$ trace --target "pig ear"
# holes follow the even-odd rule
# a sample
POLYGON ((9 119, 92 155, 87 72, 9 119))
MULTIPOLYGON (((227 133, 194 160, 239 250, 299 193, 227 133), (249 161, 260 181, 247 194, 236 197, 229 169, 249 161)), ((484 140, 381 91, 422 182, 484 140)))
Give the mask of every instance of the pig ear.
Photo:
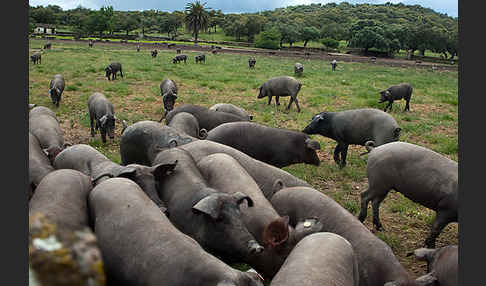
POLYGON ((118 177, 130 178, 136 174, 136 167, 131 166, 127 166, 118 171, 119 172, 114 172, 113 176, 118 177))
POLYGON ((289 216, 284 216, 273 221, 264 228, 263 235, 263 240, 264 244, 271 247, 275 247, 284 243, 288 240, 289 236, 289 228, 288 230, 289 216))
POLYGON ((316 141, 309 138, 308 137, 305 141, 306 147, 313 150, 319 150, 321 149, 320 144, 320 143, 316 141))
POLYGON ((416 279, 415 281, 417 285, 422 286, 439 286, 439 283, 433 272, 431 272, 416 279))
POLYGON ((177 140, 175 139, 170 139, 168 143, 169 147, 169 148, 173 148, 178 146, 177 140))
POLYGON ((285 185, 283 181, 279 179, 276 179, 272 187, 272 190, 273 194, 277 193, 279 191, 284 188, 285 188, 285 185))
POLYGON ((105 125, 107 118, 106 114, 105 116, 104 114, 99 120, 99 121, 101 125, 101 126, 105 125))
POLYGON ((253 207, 254 204, 252 199, 248 196, 245 194, 241 192, 237 192, 233 194, 233 196, 237 201, 238 206, 240 204, 245 200, 247 201, 248 207, 253 207))
MULTIPOLYGON (((417 260, 424 261, 430 261, 436 251, 436 249, 423 248, 419 248, 419 249, 414 250, 414 252, 410 254, 414 254, 417 259, 417 260)), ((406 255, 409 256, 409 254, 406 255)))
POLYGON ((210 195, 205 197, 195 204, 192 208, 193 212, 200 212, 208 215, 212 218, 214 219, 218 219, 220 214, 220 201, 218 196, 216 195, 210 195))
POLYGON ((396 128, 395 128, 394 132, 394 136, 397 140, 398 139, 400 135, 401 129, 402 128, 398 127, 396 128))
POLYGON ((153 175, 157 178, 162 178, 168 175, 173 172, 173 171, 176 166, 178 161, 177 160, 173 163, 165 164, 159 164, 152 167, 153 170, 152 171, 153 175))
POLYGON ((199 130, 199 138, 202 139, 206 139, 208 135, 208 131, 204 128, 203 128, 199 130))
POLYGON ((63 146, 64 149, 73 145, 71 142, 65 142, 63 146))

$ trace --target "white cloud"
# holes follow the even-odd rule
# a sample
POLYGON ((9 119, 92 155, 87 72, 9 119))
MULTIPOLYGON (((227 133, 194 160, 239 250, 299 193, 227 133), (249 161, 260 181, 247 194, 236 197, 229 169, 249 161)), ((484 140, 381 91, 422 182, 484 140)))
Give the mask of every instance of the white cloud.
POLYGON ((104 1, 90 0, 29 0, 29 5, 35 7, 41 5, 43 6, 54 5, 60 6, 63 10, 68 10, 73 9, 81 5, 82 7, 92 9, 98 9, 105 4, 101 4, 98 2, 102 2, 104 1))

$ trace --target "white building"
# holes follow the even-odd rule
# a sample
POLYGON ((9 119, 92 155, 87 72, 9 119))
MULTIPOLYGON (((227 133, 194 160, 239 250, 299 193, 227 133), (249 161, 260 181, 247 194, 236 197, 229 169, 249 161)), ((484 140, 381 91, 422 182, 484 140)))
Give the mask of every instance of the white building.
POLYGON ((56 33, 55 28, 53 25, 49 24, 36 24, 36 28, 34 29, 34 33, 43 34, 54 34, 56 33))

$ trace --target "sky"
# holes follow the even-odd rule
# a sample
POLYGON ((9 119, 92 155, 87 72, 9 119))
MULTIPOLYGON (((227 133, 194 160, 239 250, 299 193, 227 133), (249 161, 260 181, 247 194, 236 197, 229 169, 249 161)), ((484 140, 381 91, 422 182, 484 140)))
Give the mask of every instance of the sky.
MULTIPOLYGON (((58 5, 64 10, 73 9, 80 5, 83 7, 96 10, 104 6, 113 6, 114 10, 121 11, 148 10, 153 9, 171 12, 175 10, 184 10, 185 5, 194 0, 174 0, 170 1, 158 0, 145 0, 141 1, 125 0, 29 0, 29 6, 37 6, 58 5)), ((206 3, 205 7, 216 10, 220 10, 224 13, 241 13, 248 12, 250 13, 279 8, 289 6, 316 3, 326 4, 332 2, 339 3, 343 0, 235 0, 231 1, 225 0, 200 0, 201 3, 206 3)), ((375 4, 382 4, 387 2, 396 3, 402 3, 406 5, 418 5, 432 9, 437 12, 444 13, 453 17, 458 17, 458 0, 346 0, 351 4, 360 4, 364 3, 375 4)))

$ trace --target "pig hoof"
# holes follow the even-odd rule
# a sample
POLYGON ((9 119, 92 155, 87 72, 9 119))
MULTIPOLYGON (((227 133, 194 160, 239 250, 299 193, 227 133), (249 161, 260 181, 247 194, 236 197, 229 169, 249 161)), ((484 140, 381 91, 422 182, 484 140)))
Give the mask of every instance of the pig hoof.
POLYGON ((384 232, 385 230, 382 226, 378 226, 377 228, 376 226, 376 231, 379 232, 384 232))

